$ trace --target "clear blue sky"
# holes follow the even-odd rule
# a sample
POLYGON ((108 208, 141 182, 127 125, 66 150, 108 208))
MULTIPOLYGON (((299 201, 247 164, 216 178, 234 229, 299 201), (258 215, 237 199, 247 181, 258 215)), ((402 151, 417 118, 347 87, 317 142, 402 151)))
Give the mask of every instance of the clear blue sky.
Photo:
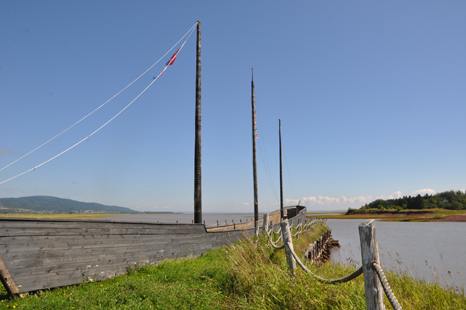
MULTIPOLYGON (((358 207, 377 198, 466 189, 466 104, 466 1, 98 1, 0 1, 0 168, 19 158, 77 121, 110 98, 157 61, 200 19, 202 23, 202 142, 203 212, 253 212, 250 86, 252 66, 254 74, 259 131, 258 164, 260 212, 279 209, 278 119, 281 118, 284 159, 284 194, 287 205, 300 201, 311 210, 328 210, 358 207)), ((91 138, 53 161, 0 186, 0 197, 46 195, 127 207, 137 210, 193 212, 195 72, 195 38, 193 34, 174 63, 140 98, 119 116, 91 138)), ((116 114, 153 80, 172 53, 131 87, 90 117, 47 145, 0 172, 0 182, 40 164, 84 138, 116 114)))

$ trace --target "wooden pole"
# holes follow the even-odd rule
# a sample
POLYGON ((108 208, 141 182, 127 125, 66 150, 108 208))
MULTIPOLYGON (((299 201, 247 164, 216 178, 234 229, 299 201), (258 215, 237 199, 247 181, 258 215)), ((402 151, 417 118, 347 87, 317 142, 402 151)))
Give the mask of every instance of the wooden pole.
POLYGON ((288 220, 285 220, 280 223, 282 234, 283 240, 285 247, 286 257, 288 264, 290 272, 294 275, 295 275, 296 263, 292 254, 291 255, 291 251, 295 250, 293 249, 292 238, 290 228, 288 222, 288 220))
POLYGON ((201 165, 201 23, 199 20, 197 23, 197 36, 196 59, 196 97, 195 132, 195 146, 194 189, 194 223, 202 223, 202 188, 201 165))
POLYGON ((280 213, 281 221, 284 217, 283 200, 283 185, 282 166, 282 153, 281 134, 281 119, 279 119, 279 147, 280 167, 280 213))
POLYGON ((372 266, 373 262, 380 264, 375 227, 375 221, 371 219, 359 225, 359 230, 361 250, 363 270, 365 290, 366 305, 368 310, 385 310, 383 299, 384 294, 383 289, 377 275, 372 266))
POLYGON ((256 149, 256 120, 255 97, 255 92, 253 76, 253 68, 252 73, 251 91, 252 97, 251 96, 252 111, 252 131, 253 153, 253 179, 254 185, 253 183, 254 189, 254 220, 257 224, 259 220, 258 201, 258 193, 257 176, 257 172, 256 149))
POLYGON ((269 216, 269 214, 267 213, 263 215, 263 233, 265 236, 268 232, 269 216))

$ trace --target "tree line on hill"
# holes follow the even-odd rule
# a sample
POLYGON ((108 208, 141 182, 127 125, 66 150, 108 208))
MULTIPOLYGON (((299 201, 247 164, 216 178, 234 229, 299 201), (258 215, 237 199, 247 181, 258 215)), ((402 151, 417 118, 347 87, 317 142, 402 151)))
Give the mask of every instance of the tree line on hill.
POLYGON ((138 212, 125 207, 109 206, 97 203, 89 203, 49 196, 29 196, 31 197, 11 198, 0 198, 0 212, 3 213, 138 213, 138 212))
POLYGON ((466 192, 450 190, 432 195, 426 193, 423 197, 419 194, 416 196, 404 196, 400 198, 383 200, 384 199, 378 199, 370 203, 363 206, 359 209, 349 209, 347 214, 363 214, 372 213, 375 211, 400 211, 408 209, 413 210, 423 210, 427 209, 440 208, 452 210, 466 210, 466 192))

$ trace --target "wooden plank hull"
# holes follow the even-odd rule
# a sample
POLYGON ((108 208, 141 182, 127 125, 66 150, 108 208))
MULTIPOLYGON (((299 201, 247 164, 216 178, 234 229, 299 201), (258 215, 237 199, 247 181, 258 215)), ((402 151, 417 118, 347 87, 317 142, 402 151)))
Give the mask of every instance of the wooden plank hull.
MULTIPOLYGON (((165 259, 195 257, 213 248, 236 242, 241 238, 252 235, 255 229, 233 230, 208 232, 203 224, 176 224, 128 222, 93 220, 60 220, 4 218, 0 220, 0 273, 3 284, 11 295, 27 292, 80 283, 87 281, 98 281, 124 274, 129 266, 161 262, 165 259)), ((305 218, 305 208, 295 216, 305 218)))

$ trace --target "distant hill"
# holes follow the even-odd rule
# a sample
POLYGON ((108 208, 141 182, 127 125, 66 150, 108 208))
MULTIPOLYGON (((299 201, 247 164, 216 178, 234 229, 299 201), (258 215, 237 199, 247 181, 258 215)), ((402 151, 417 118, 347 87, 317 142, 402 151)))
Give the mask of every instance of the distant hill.
POLYGON ((11 198, 0 198, 0 213, 77 213, 138 213, 138 212, 125 207, 111 206, 95 203, 88 203, 67 199, 60 198, 49 196, 29 196, 31 197, 11 198))

